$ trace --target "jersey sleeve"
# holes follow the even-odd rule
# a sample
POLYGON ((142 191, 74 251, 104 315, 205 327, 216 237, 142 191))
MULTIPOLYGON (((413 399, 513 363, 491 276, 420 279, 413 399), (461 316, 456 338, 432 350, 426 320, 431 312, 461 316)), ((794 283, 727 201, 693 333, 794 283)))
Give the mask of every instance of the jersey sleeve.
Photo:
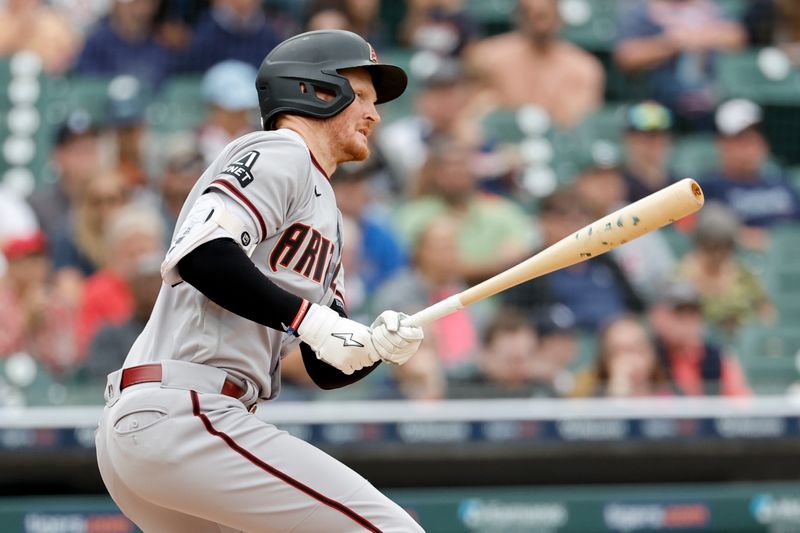
POLYGON ((281 227, 294 206, 298 205, 310 191, 310 158, 306 147, 298 142, 287 138, 274 137, 266 141, 234 151, 208 186, 208 190, 219 192, 231 198, 246 210, 257 230, 257 242, 261 242, 276 233, 281 227))
POLYGON ((194 203, 173 240, 161 266, 162 277, 166 283, 173 285, 182 281, 177 268, 179 261, 202 244, 220 238, 231 238, 250 256, 255 248, 256 243, 252 236, 257 234, 257 230, 249 213, 240 205, 228 196, 213 191, 203 195, 194 203))

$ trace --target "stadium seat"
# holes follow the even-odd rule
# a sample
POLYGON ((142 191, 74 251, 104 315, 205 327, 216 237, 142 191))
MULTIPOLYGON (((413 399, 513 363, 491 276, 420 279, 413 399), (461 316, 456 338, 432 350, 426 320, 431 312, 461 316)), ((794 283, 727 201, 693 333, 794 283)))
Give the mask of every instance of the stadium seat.
POLYGON ((788 325, 769 327, 754 325, 743 328, 735 345, 735 350, 753 388, 758 394, 782 393, 800 380, 800 374, 798 370, 798 361, 800 361, 800 330, 795 326, 788 325))
POLYGON ((201 88, 201 78, 193 75, 176 76, 169 80, 156 99, 150 103, 147 114, 148 122, 155 132, 162 133, 171 133, 191 129, 198 125, 205 118, 207 106, 203 98, 201 88))
POLYGON ((561 34, 564 38, 587 50, 607 52, 611 50, 617 35, 617 0, 562 0, 560 8, 564 24, 561 34))
POLYGON ((723 96, 728 98, 737 97, 747 98, 762 104, 787 105, 800 105, 800 70, 794 67, 790 68, 785 77, 767 77, 759 64, 759 55, 763 51, 759 49, 750 49, 743 52, 720 55, 718 65, 718 79, 723 96))
POLYGON ((718 158, 713 136, 711 135, 696 134, 685 136, 675 139, 670 157, 670 165, 678 178, 690 177, 700 181, 704 175, 718 165, 718 158))

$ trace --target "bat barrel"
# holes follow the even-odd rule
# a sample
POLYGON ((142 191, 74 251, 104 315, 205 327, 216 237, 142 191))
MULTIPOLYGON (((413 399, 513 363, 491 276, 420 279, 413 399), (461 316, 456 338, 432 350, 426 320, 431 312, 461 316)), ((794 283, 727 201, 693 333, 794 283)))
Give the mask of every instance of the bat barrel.
POLYGON ((425 324, 526 281, 572 265, 602 254, 610 250, 695 212, 701 208, 704 202, 704 195, 699 185, 692 179, 686 178, 618 210, 590 224, 515 266, 458 294, 435 304, 406 319, 404 323, 419 325, 425 324))

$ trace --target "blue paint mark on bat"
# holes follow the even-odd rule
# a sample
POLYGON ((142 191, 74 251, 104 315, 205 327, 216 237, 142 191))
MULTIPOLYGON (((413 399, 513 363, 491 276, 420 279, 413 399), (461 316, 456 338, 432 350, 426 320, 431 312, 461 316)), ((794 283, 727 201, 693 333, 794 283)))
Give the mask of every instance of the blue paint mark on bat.
POLYGON ((616 225, 619 227, 623 227, 623 224, 621 216, 617 218, 616 225))
POLYGON ((587 236, 591 236, 593 231, 593 227, 591 225, 588 230, 587 236))
POLYGON ((638 217, 634 215, 632 217, 632 222, 634 226, 638 225, 638 224, 640 221, 639 217, 638 217))
POLYGON ((609 222, 605 224, 605 231, 610 231, 612 228, 612 224, 613 223, 609 222))

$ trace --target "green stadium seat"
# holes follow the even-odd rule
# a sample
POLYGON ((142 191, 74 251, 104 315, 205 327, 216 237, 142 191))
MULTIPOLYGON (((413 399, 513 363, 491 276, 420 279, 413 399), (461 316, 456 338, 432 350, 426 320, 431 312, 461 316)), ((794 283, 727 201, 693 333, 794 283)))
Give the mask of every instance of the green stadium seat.
POLYGON ((670 165, 678 178, 690 177, 700 181, 704 174, 718 166, 718 158, 713 135, 695 134, 675 139, 670 157, 670 165))
POLYGON ((201 77, 193 75, 177 76, 169 80, 156 99, 150 103, 147 113, 147 121, 154 131, 161 133, 170 133, 192 129, 198 125, 206 116, 207 105, 203 98, 201 88, 201 77))
POLYGON ((740 53, 721 55, 718 64, 718 80, 724 97, 738 97, 747 98, 762 104, 785 105, 800 106, 800 70, 792 68, 785 79, 770 79, 764 74, 759 66, 758 61, 760 50, 756 49, 751 49, 740 53))
POLYGON ((561 36, 583 48, 592 51, 599 51, 606 52, 611 50, 617 35, 617 0, 572 0, 561 2, 561 9, 564 25, 561 32, 561 36))
POLYGON ((785 392, 791 386, 800 381, 800 372, 798 372, 798 363, 800 359, 800 330, 795 326, 788 325, 767 327, 754 325, 743 328, 735 345, 735 350, 752 386, 757 393, 764 394, 785 392))

